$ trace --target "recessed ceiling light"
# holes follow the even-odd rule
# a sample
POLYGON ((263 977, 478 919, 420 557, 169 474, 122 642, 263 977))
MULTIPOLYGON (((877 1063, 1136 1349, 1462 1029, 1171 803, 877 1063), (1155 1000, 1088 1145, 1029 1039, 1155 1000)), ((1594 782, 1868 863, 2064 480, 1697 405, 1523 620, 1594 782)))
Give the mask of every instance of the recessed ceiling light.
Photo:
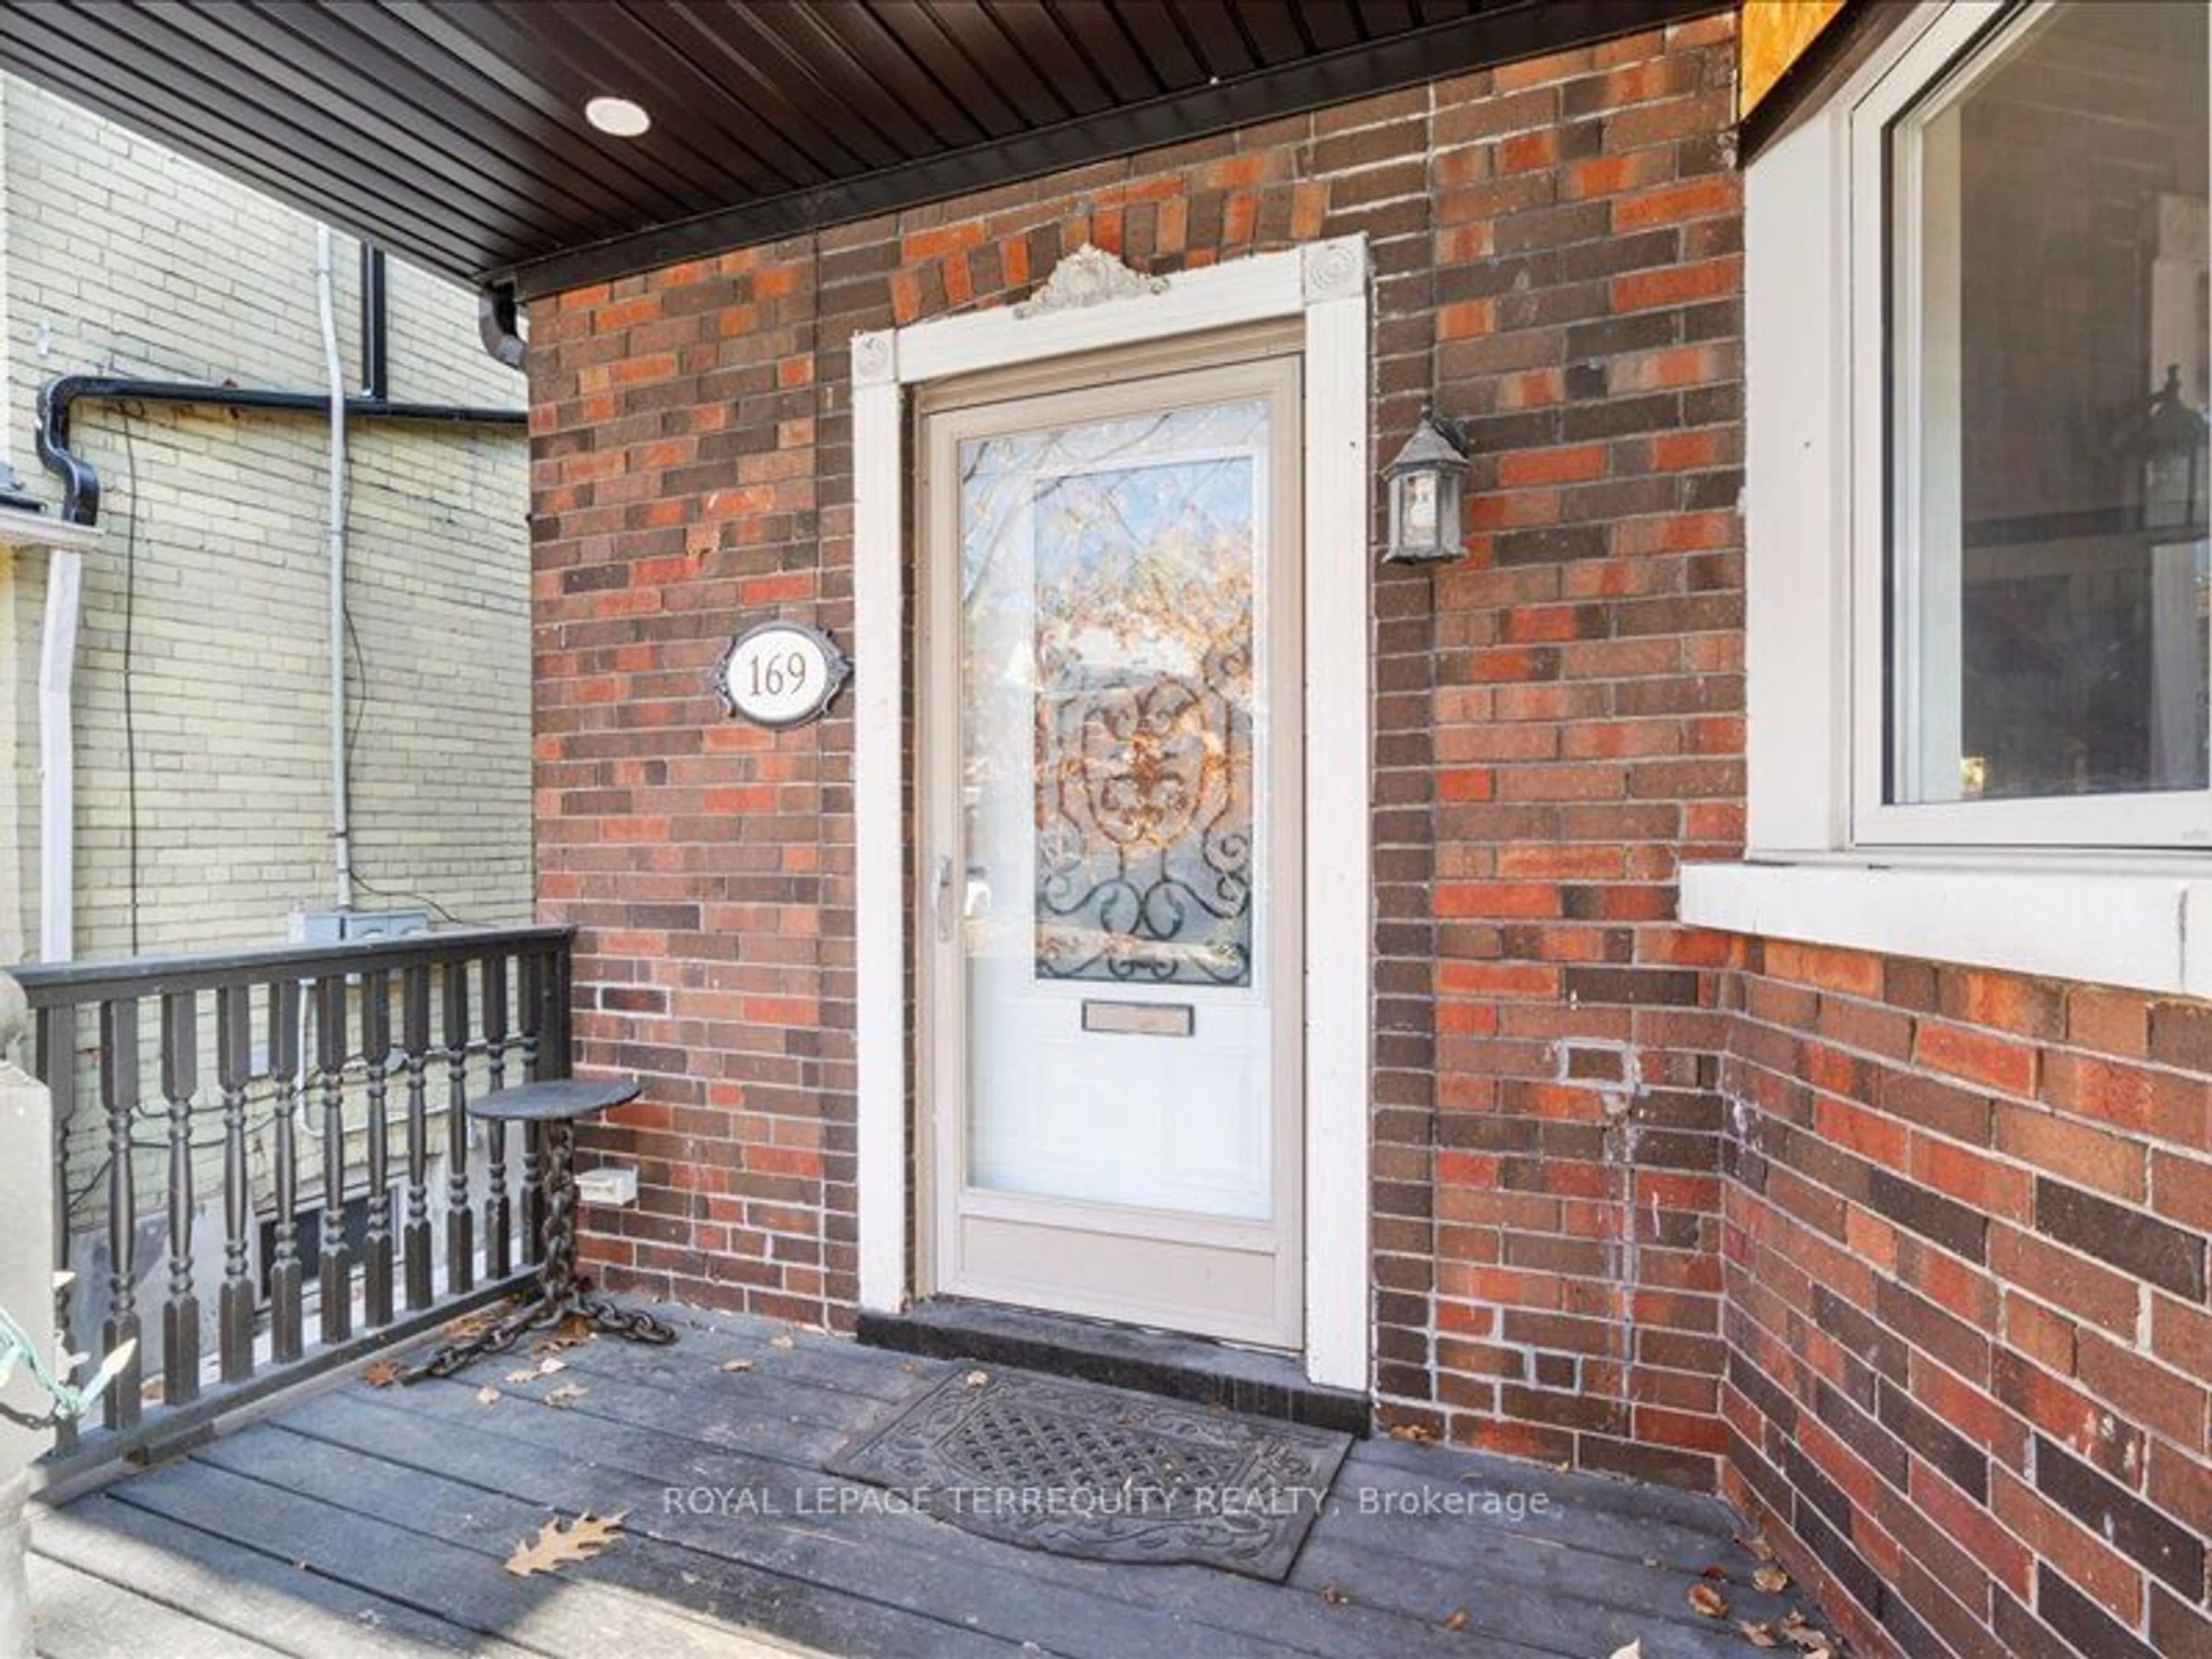
POLYGON ((585 117, 593 127, 610 135, 626 138, 641 136, 649 129, 651 121, 648 112, 636 102, 622 97, 603 95, 592 98, 585 106, 585 117))

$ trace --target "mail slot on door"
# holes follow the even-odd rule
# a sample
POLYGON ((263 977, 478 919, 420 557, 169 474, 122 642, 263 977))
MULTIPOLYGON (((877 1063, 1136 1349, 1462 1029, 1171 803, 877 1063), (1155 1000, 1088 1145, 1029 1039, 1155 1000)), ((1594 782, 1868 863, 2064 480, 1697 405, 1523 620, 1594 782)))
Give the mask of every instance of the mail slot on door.
POLYGON ((1182 1037, 1192 1036, 1194 1028, 1194 1006, 1086 1000, 1082 1004, 1082 1029, 1087 1033, 1182 1037))

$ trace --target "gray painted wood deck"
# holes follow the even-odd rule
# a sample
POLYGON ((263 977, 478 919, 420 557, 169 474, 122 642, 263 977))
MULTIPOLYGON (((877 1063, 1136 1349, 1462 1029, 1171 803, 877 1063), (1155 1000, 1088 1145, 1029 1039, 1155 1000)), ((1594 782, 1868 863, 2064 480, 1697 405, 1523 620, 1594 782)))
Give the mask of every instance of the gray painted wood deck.
POLYGON ((454 1381, 378 1389, 350 1379, 170 1462, 40 1514, 33 1531, 39 1652, 51 1659, 455 1653, 610 1659, 626 1654, 1065 1655, 1072 1659, 1284 1655, 1603 1659, 1637 1638, 1647 1659, 1738 1659, 1747 1650, 1733 1628, 1692 1613, 1686 1594, 1705 1568, 1720 1564, 1735 1615, 1772 1619, 1792 1601, 1755 1593, 1726 1508, 1711 1499, 1385 1439, 1356 1445, 1287 1583, 1279 1585, 1194 1566, 1101 1565, 1025 1550, 885 1505, 882 1493, 823 1474, 823 1460, 954 1368, 737 1316, 675 1310, 683 1340, 662 1351, 599 1340, 565 1352, 566 1370, 523 1383, 504 1380, 528 1361, 492 1357, 454 1381), (545 1519, 627 1510, 623 1535, 597 1559, 524 1580, 502 1571, 504 1558, 545 1519))

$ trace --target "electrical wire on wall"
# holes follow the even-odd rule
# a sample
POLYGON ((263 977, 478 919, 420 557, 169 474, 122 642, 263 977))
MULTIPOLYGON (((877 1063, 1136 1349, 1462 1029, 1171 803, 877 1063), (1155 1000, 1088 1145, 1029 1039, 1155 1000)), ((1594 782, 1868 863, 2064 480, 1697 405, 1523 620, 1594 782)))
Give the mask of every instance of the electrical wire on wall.
MULTIPOLYGON (((342 604, 341 615, 348 655, 351 658, 357 691, 352 701, 341 759, 349 797, 353 793, 353 764, 361 729, 365 720, 369 684, 365 647, 352 615, 349 599, 342 604)), ((354 888, 377 898, 409 901, 428 909, 442 921, 455 927, 491 927, 498 924, 460 916, 429 896, 403 888, 386 887, 366 877, 360 846, 356 842, 350 874, 354 888)))
MULTIPOLYGON (((317 283, 318 309, 328 370, 331 435, 329 524, 332 617, 331 663, 335 780, 332 835, 335 852, 337 908, 350 911, 355 888, 380 896, 413 899, 452 924, 468 925, 441 904, 422 895, 381 887, 362 877, 353 814, 354 757, 365 713, 368 683, 365 653, 350 609, 347 528, 350 518, 352 470, 347 446, 346 388, 336 319, 332 231, 325 225, 318 227, 317 283), (355 671, 349 684, 346 662, 349 656, 355 671)), ((384 369, 374 362, 364 320, 362 380, 381 392, 384 369)))

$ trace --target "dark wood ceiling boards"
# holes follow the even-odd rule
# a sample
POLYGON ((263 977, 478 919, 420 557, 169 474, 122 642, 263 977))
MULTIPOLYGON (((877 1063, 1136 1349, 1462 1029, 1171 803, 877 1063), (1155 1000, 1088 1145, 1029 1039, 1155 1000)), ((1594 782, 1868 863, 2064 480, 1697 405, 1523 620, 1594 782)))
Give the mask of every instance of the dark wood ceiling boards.
POLYGON ((433 270, 466 281, 512 280, 524 296, 957 193, 1716 9, 1720 0, 7 0, 0 5, 0 64, 433 270), (608 137, 585 123, 582 105, 599 94, 634 99, 653 115, 652 130, 635 140, 608 137))

